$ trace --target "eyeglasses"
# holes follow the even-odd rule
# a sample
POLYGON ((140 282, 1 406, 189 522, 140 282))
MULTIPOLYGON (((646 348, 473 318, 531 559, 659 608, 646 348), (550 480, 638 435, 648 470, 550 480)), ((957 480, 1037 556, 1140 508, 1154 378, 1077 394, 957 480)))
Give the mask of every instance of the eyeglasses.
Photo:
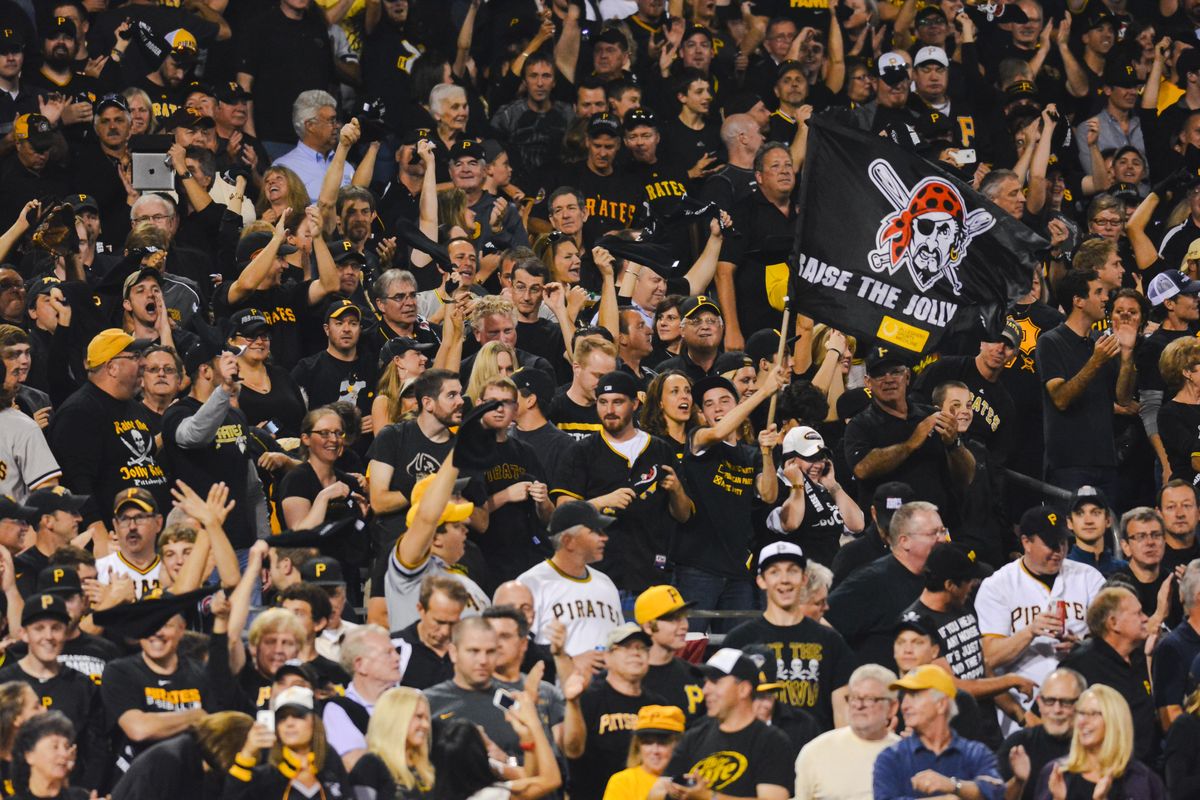
POLYGON ((1088 711, 1076 710, 1076 717, 1091 718, 1103 718, 1103 712, 1099 710, 1088 711))
POLYGON ((19 281, 6 281, 4 282, 0 282, 0 291, 6 291, 15 290, 19 291, 24 289, 24 284, 19 281))
POLYGON ((1039 703, 1044 706, 1059 706, 1065 708, 1073 708, 1077 702, 1078 698, 1054 697, 1042 695, 1039 700, 1039 703))
POLYGON ((408 300, 412 300, 416 298, 417 294, 415 291, 382 296, 380 299, 398 303, 408 300))
POLYGON ((943 526, 931 531, 914 532, 908 535, 915 536, 945 537, 949 538, 950 533, 947 527, 943 526))
POLYGON ((138 515, 116 517, 116 524, 127 527, 144 524, 148 523, 156 519, 156 515, 148 514, 140 514, 138 515))
POLYGON ((684 323, 690 326, 696 327, 705 326, 718 326, 722 320, 718 317, 710 315, 705 315, 705 316, 694 318, 688 318, 684 320, 684 323))
POLYGON ((1165 534, 1162 532, 1151 532, 1135 535, 1131 535, 1126 537, 1129 542, 1134 543, 1139 543, 1145 541, 1161 541, 1165 539, 1165 534))
POLYGON ((262 332, 255 334, 251 334, 239 333, 235 335, 249 342, 262 340, 263 341, 270 341, 271 335, 269 332, 262 332))
POLYGON ((868 377, 875 380, 881 379, 887 377, 900 377, 906 375, 909 370, 905 367, 894 367, 892 368, 873 376, 869 375, 868 377))
POLYGON ((510 408, 514 408, 517 406, 517 402, 514 400, 496 400, 501 406, 510 408))
POLYGON ((326 439, 341 439, 345 438, 345 432, 340 430, 313 430, 306 432, 311 436, 317 436, 326 439))
POLYGON ((146 367, 143 371, 147 374, 154 375, 161 374, 165 376, 176 376, 179 374, 179 370, 174 367, 168 366, 164 366, 160 367, 146 367))
POLYGON ((865 706, 869 706, 877 703, 889 701, 890 698, 883 696, 848 695, 847 700, 848 704, 852 706, 858 705, 865 706))
POLYGON ((174 214, 161 214, 145 215, 132 218, 134 223, 145 223, 147 222, 160 223, 168 221, 174 218, 174 214))
POLYGON ((1103 227, 1108 228, 1115 227, 1119 227, 1123 224, 1123 220, 1120 218, 1107 217, 1107 218, 1096 217, 1091 219, 1091 223, 1097 227, 1103 227))

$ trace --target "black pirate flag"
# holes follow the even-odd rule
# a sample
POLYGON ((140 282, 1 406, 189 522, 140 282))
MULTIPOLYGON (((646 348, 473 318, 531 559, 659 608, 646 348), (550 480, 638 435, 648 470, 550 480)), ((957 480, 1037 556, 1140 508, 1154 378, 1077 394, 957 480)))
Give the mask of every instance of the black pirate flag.
POLYGON ((790 293, 797 311, 865 340, 878 339, 917 353, 932 349, 946 331, 983 325, 991 334, 999 334, 1008 306, 1028 291, 1039 253, 1049 245, 950 172, 882 138, 813 118, 802 185, 802 212, 797 224, 790 293))

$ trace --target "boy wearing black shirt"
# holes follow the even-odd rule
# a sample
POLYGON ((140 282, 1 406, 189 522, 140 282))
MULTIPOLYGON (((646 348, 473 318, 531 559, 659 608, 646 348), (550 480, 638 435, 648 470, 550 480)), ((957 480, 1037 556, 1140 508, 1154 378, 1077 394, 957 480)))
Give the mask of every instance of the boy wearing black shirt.
POLYGON ((740 798, 754 797, 763 800, 785 800, 790 797, 794 783, 794 768, 789 758, 792 748, 785 733, 755 718, 753 696, 762 676, 755 663, 738 649, 722 648, 701 668, 705 675, 705 699, 710 719, 687 731, 675 750, 665 776, 659 779, 649 793, 650 800, 662 800, 687 789, 676 780, 683 775, 695 779, 694 785, 708 785, 714 794, 740 798))
POLYGON ((767 608, 762 617, 742 623, 726 636, 724 644, 730 647, 741 648, 754 644, 764 644, 776 661, 777 702, 812 711, 825 730, 833 729, 836 721, 845 719, 847 684, 854 665, 853 655, 843 639, 836 631, 821 625, 804 615, 799 601, 806 582, 805 566, 807 561, 799 546, 789 542, 776 542, 763 548, 758 557, 757 586, 766 593, 767 608))
POLYGON ((701 679, 692 665, 675 655, 685 644, 689 625, 686 611, 695 604, 686 602, 675 586, 657 585, 649 588, 638 596, 634 610, 635 619, 650 638, 649 670, 642 684, 649 690, 666 698, 667 702, 682 709, 690 725, 706 715, 701 679))
POLYGON ((292 377, 307 395, 309 408, 314 408, 340 401, 347 401, 355 404, 362 411, 364 419, 369 419, 377 376, 376 359, 359 347, 362 325, 362 310, 349 299, 339 298, 331 301, 326 308, 324 330, 327 337, 327 348, 301 360, 292 371, 292 377))

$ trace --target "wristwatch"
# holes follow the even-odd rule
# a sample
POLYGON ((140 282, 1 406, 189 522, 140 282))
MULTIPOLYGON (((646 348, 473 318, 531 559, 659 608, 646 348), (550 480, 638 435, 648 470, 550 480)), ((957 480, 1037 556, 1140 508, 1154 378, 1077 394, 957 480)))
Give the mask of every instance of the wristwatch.
POLYGON ((958 779, 954 777, 954 789, 953 794, 957 796, 961 796, 962 782, 958 779))

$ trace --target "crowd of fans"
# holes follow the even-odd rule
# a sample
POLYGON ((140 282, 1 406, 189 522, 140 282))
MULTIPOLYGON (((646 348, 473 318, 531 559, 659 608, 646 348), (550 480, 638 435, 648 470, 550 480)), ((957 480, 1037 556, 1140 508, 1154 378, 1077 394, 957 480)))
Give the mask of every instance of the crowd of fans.
POLYGON ((964 5, 962 0, 450 0, 126 0, 0 0, 0 272, 0 796, 23 798, 361 798, 640 800, 903 798, 1155 800, 1200 795, 1200 56, 1200 2, 1101 0, 964 5), (920 359, 783 308, 797 214, 822 188, 800 190, 812 117, 881 135, 960 179, 1044 239, 1038 269, 999 332, 960 326, 920 359))

